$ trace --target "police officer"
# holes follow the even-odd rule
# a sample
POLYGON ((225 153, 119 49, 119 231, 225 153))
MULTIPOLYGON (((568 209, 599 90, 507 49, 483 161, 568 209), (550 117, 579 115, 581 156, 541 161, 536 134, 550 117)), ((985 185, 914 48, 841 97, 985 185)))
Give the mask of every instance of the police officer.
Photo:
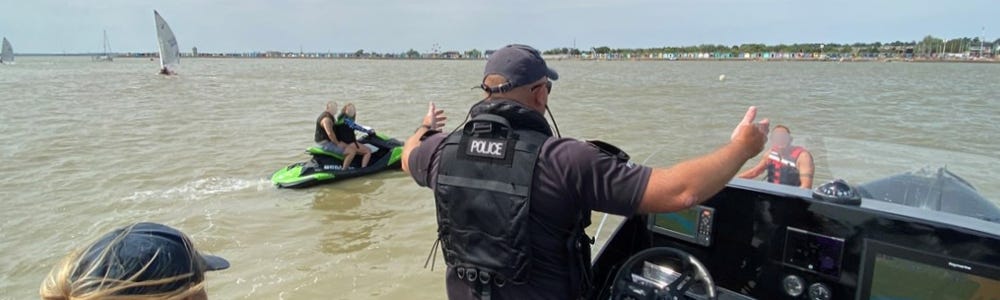
POLYGON ((487 97, 471 107, 469 120, 453 132, 439 132, 445 122, 444 112, 431 103, 421 125, 405 143, 402 160, 404 169, 420 185, 434 189, 440 246, 448 266, 446 276, 447 295, 451 299, 574 299, 586 296, 592 283, 590 276, 590 240, 583 231, 589 224, 591 210, 627 216, 639 213, 676 211, 700 203, 721 190, 745 162, 760 153, 766 141, 767 121, 753 123, 757 110, 752 106, 733 133, 730 143, 707 155, 680 163, 669 168, 655 169, 631 163, 624 152, 604 142, 588 142, 554 136, 543 115, 557 73, 548 67, 538 51, 528 46, 515 44, 498 49, 487 61, 481 86, 487 97))

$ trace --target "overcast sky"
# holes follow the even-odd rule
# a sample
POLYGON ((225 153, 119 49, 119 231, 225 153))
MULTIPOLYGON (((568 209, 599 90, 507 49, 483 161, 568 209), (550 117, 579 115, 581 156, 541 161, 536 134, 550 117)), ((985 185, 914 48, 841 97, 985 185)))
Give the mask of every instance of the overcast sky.
POLYGON ((1000 36, 1000 0, 845 0, 823 1, 793 0, 698 0, 680 1, 626 0, 502 1, 456 0, 421 1, 409 0, 363 0, 341 1, 299 0, 274 1, 264 0, 180 0, 158 1, 120 0, 85 1, 53 0, 3 0, 0 11, 0 35, 8 38, 18 53, 96 52, 101 50, 101 30, 107 30, 114 52, 156 52, 153 10, 158 10, 172 28, 183 51, 188 52, 194 45, 202 52, 235 52, 265 50, 321 52, 352 52, 359 49, 380 52, 402 52, 412 48, 426 53, 437 45, 442 50, 493 49, 512 42, 528 44, 540 49, 576 46, 583 49, 600 46, 621 47, 653 47, 710 44, 836 42, 918 40, 928 34, 941 37, 979 36, 985 26, 987 41, 1000 36))

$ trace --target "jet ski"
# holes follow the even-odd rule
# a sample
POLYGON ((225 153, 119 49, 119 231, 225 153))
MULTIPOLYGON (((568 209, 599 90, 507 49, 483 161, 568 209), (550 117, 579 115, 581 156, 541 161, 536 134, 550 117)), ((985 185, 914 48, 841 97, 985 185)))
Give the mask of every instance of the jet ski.
POLYGON ((353 159, 351 168, 346 170, 342 169, 343 159, 342 155, 325 151, 319 147, 310 147, 305 151, 313 157, 308 161, 291 164, 273 173, 271 181, 280 188, 302 188, 324 183, 328 183, 351 178, 363 176, 390 169, 397 169, 401 167, 400 161, 402 156, 403 143, 396 139, 387 137, 378 133, 362 136, 357 142, 368 147, 373 151, 368 167, 361 168, 362 157, 358 155, 353 159))

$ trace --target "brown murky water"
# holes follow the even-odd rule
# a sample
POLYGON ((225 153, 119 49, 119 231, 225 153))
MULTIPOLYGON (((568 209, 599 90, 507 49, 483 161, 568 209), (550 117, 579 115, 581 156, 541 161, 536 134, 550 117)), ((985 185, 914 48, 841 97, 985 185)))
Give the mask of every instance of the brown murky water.
MULTIPOLYGON (((91 63, 88 58, 49 58, 19 57, 17 66, 0 66, 0 195, 0 299, 33 299, 44 275, 61 256, 114 228, 137 220, 163 222, 188 232, 201 250, 229 258, 233 268, 208 274, 208 295, 217 299, 432 299, 443 298, 443 261, 434 272, 422 268, 436 231, 431 191, 419 188, 399 171, 303 190, 277 190, 270 185, 270 173, 285 165, 308 159, 301 151, 311 144, 313 122, 327 100, 357 103, 360 122, 399 139, 412 132, 431 100, 447 111, 455 126, 480 93, 469 89, 479 81, 484 61, 255 60, 229 59, 187 59, 176 78, 157 77, 155 61, 122 58, 112 63, 91 63)), ((945 165, 971 182, 990 199, 1000 199, 1000 158, 1000 69, 997 65, 874 63, 631 62, 551 61, 563 77, 555 84, 550 103, 563 135, 609 141, 631 153, 634 160, 661 167, 721 146, 748 105, 760 105, 762 116, 792 127, 796 142, 814 150, 820 181, 836 177, 861 182, 922 167, 945 165)))

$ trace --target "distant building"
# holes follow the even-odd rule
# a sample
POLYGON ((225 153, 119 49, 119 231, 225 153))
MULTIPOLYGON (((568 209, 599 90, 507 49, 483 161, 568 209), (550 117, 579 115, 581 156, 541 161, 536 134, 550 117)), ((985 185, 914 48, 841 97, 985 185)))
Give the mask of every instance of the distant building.
POLYGON ((456 51, 449 51, 442 53, 440 57, 442 58, 449 59, 458 59, 462 58, 462 54, 460 52, 456 51))
POLYGON ((970 45, 968 53, 968 57, 989 57, 991 53, 995 53, 994 45, 990 43, 983 43, 982 46, 978 45, 970 45))
POLYGON ((193 47, 192 50, 192 56, 197 57, 199 56, 197 47, 193 47))

